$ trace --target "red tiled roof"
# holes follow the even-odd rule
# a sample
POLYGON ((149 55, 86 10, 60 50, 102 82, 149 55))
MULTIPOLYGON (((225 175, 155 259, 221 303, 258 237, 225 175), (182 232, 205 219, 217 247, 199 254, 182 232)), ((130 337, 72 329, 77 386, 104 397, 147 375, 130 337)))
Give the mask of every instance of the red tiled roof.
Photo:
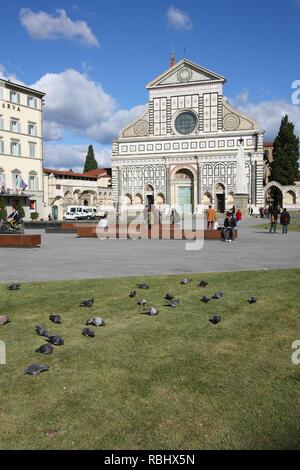
POLYGON ((96 169, 83 173, 84 175, 99 176, 111 176, 111 168, 99 168, 97 169, 96 169))
POLYGON ((55 169, 43 168, 43 172, 49 174, 53 173, 55 175, 67 176, 71 177, 75 177, 92 178, 96 180, 99 176, 111 176, 111 169, 109 168, 104 168, 92 170, 88 172, 84 173, 78 173, 68 170, 59 170, 55 169))
POLYGON ((79 177, 92 178, 97 179, 97 177, 92 175, 88 175, 83 173, 78 173, 68 170, 59 170, 55 169, 43 168, 43 172, 46 173, 51 174, 64 176, 79 177))

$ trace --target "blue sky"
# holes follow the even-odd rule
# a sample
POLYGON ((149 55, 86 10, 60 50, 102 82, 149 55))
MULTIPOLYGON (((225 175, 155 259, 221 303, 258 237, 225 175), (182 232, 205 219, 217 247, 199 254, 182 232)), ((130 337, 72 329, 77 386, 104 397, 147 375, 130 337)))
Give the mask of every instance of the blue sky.
POLYGON ((155 0, 151 2, 132 0, 93 1, 89 0, 12 0, 1 5, 0 29, 1 50, 0 71, 4 77, 14 78, 29 85, 34 85, 47 92, 45 111, 45 158, 47 166, 80 168, 89 142, 94 144, 100 165, 109 165, 110 142, 123 126, 141 113, 147 100, 145 84, 168 68, 171 48, 174 43, 176 61, 185 57, 226 77, 228 81, 223 91, 238 108, 256 118, 267 132, 268 139, 273 137, 278 128, 282 113, 287 112, 296 124, 296 130, 300 135, 300 105, 293 105, 291 84, 300 78, 299 56, 300 0, 254 0, 247 2, 233 0, 206 2, 199 0, 155 0))

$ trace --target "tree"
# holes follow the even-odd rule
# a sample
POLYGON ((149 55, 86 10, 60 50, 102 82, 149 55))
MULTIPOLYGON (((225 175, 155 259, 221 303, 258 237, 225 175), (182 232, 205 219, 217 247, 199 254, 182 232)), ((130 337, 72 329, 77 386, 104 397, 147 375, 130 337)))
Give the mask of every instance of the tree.
POLYGON ((294 132, 294 123, 289 122, 287 114, 282 119, 280 128, 277 136, 274 142, 273 151, 272 173, 271 178, 272 181, 276 181, 283 185, 289 185, 293 184, 297 178, 299 165, 298 163, 299 155, 299 139, 294 132))
POLYGON ((5 200, 4 198, 0 198, 0 220, 5 220, 7 216, 7 213, 5 200))
POLYGON ((96 159, 95 160, 94 150, 92 145, 89 145, 85 163, 84 168, 84 173, 95 169, 98 169, 98 165, 96 159))

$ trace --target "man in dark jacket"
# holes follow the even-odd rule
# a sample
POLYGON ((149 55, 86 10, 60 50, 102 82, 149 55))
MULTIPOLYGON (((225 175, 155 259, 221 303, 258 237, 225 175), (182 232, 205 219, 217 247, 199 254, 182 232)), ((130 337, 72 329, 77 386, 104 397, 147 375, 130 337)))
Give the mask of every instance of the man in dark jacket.
POLYGON ((285 207, 283 210, 283 211, 280 216, 280 222, 282 226, 282 234, 287 234, 288 230, 288 226, 290 222, 290 216, 285 207))
POLYGON ((227 242, 235 241, 234 238, 234 232, 236 225, 236 220, 234 216, 229 212, 226 213, 226 219, 225 217, 224 224, 223 233, 224 241, 227 242), (227 240, 227 229, 231 230, 230 231, 230 240, 227 240))

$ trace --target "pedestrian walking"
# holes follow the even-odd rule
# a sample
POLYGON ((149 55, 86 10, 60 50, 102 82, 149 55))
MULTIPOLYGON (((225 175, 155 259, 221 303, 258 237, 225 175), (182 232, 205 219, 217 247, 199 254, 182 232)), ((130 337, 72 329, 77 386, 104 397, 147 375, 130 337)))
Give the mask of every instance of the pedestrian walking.
POLYGON ((282 234, 287 234, 288 232, 288 226, 290 223, 290 216, 285 207, 283 210, 283 211, 280 216, 280 222, 282 226, 282 234))
POLYGON ((214 229, 215 222, 217 221, 217 216, 216 211, 210 204, 209 207, 207 214, 207 229, 210 230, 214 229))
POLYGON ((270 228, 269 233, 276 233, 277 228, 278 214, 278 210, 275 208, 273 208, 270 212, 270 228))

